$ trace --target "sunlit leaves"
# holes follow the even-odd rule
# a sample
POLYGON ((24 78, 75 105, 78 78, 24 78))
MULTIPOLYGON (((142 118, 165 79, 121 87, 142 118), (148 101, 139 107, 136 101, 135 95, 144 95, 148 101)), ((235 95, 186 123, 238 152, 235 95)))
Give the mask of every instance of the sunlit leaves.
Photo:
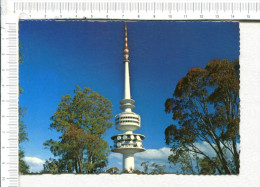
POLYGON ((177 160, 183 163, 186 157, 185 154, 198 154, 203 158, 198 164, 202 174, 210 174, 213 172, 230 174, 239 172, 239 152, 236 148, 236 143, 240 140, 239 131, 239 121, 240 117, 239 106, 239 64, 238 60, 231 62, 226 59, 221 60, 212 60, 207 64, 205 69, 199 68, 191 68, 188 72, 177 84, 172 98, 168 98, 165 103, 165 112, 172 113, 172 117, 178 124, 167 127, 165 131, 165 136, 166 144, 172 146, 173 155, 169 157, 169 161, 176 164, 177 160), (216 157, 214 158, 209 157, 205 151, 195 145, 200 142, 206 142, 215 151, 216 157), (228 158, 227 154, 231 155, 233 162, 228 158), (205 169, 205 165, 211 166, 205 169))
POLYGON ((58 105, 57 110, 51 118, 52 122, 50 126, 51 128, 56 130, 61 133, 58 141, 48 140, 44 143, 45 147, 49 148, 54 155, 61 157, 60 161, 64 164, 72 164, 74 168, 73 171, 77 173, 94 173, 98 172, 107 165, 107 159, 109 148, 108 143, 103 138, 107 129, 111 128, 113 124, 110 120, 112 117, 112 107, 111 103, 108 99, 89 88, 81 89, 78 85, 74 91, 74 96, 72 97, 69 95, 62 96, 61 102, 58 105))

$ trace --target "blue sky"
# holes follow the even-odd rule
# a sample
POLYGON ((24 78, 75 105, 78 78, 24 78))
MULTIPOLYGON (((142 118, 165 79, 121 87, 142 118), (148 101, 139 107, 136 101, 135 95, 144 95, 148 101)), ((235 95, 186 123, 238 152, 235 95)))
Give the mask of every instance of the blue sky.
MULTIPOLYGON (((44 160, 53 157, 52 153, 43 146, 44 141, 51 138, 58 139, 59 134, 53 130, 49 130, 50 118, 56 110, 62 95, 71 94, 76 85, 83 87, 89 87, 108 98, 113 104, 113 116, 121 112, 119 101, 123 98, 124 68, 123 64, 124 30, 124 22, 120 21, 103 22, 95 21, 20 21, 19 34, 24 61, 20 66, 20 84, 24 91, 19 100, 21 106, 27 107, 27 112, 24 118, 28 134, 29 142, 23 144, 27 161, 32 167, 33 171, 39 171, 44 160)), ((143 145, 148 151, 136 155, 136 167, 142 161, 148 160, 166 164, 170 152, 164 142, 164 131, 166 127, 174 122, 171 115, 164 112, 164 102, 171 96, 178 81, 185 76, 189 69, 195 67, 204 67, 210 60, 226 58, 232 60, 239 58, 239 24, 235 22, 191 22, 149 21, 143 22, 128 22, 128 41, 130 53, 130 68, 131 96, 136 102, 136 108, 134 112, 139 113, 142 119, 141 128, 135 132, 146 136, 143 145)), ((116 166, 121 169, 121 156, 112 152, 109 158, 109 166, 116 166)), ((111 136, 120 133, 114 126, 107 133, 105 139, 112 145, 111 136)))

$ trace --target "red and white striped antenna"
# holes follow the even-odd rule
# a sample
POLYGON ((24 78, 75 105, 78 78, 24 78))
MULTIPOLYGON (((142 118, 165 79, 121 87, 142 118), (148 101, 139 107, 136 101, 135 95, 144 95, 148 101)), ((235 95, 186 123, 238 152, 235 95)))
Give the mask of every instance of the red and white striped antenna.
POLYGON ((127 25, 125 22, 125 40, 124 53, 125 61, 129 61, 128 56, 129 58, 129 50, 128 45, 127 30, 127 25))

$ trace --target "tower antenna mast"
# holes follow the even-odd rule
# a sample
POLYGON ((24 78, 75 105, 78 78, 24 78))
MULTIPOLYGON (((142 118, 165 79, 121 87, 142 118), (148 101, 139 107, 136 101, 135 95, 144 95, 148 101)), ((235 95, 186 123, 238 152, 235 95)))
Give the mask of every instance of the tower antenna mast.
POLYGON ((135 101, 131 98, 130 87, 129 64, 130 63, 129 58, 128 36, 127 35, 127 24, 125 24, 125 36, 124 55, 125 77, 124 98, 120 102, 120 109, 124 111, 120 113, 115 116, 115 123, 116 129, 124 132, 111 137, 112 140, 114 140, 114 144, 112 152, 117 152, 123 154, 123 171, 127 171, 130 172, 134 171, 134 154, 138 152, 142 152, 146 150, 142 146, 142 141, 145 137, 144 135, 138 134, 133 133, 133 131, 138 130, 141 125, 141 116, 131 111, 136 107, 134 105, 135 101))

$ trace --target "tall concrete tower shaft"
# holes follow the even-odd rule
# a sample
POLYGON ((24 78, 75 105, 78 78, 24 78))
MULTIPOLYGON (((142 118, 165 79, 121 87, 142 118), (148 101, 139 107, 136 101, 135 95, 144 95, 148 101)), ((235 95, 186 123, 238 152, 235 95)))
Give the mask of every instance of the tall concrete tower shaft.
POLYGON ((124 53, 125 61, 124 59, 125 67, 125 86, 124 99, 131 99, 130 88, 130 83, 129 68, 129 58, 128 60, 129 55, 129 51, 127 37, 127 26, 125 23, 125 42, 124 53))
POLYGON ((114 140, 114 145, 112 151, 117 152, 123 154, 123 170, 126 170, 130 172, 134 171, 134 154, 138 152, 142 152, 146 150, 142 146, 142 141, 145 137, 144 135, 132 133, 136 130, 140 128, 141 120, 141 116, 131 111, 136 107, 134 105, 135 101, 131 97, 130 87, 129 64, 130 63, 129 58, 128 38, 127 33, 127 26, 125 23, 125 38, 124 55, 125 77, 124 98, 120 102, 120 109, 124 111, 115 116, 115 122, 117 130, 123 131, 123 133, 111 137, 112 140, 114 140))

